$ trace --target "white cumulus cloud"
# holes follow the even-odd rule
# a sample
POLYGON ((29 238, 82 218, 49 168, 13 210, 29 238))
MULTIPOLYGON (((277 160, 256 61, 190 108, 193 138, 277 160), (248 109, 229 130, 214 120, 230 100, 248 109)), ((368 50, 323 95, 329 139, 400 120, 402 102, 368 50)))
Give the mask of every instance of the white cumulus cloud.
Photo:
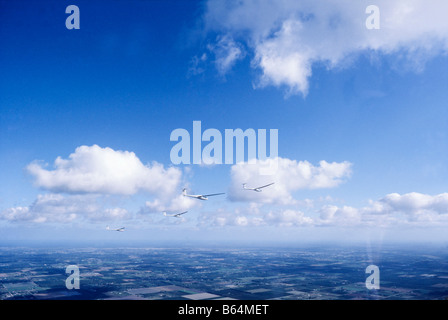
MULTIPOLYGON (((365 10, 372 2, 345 0, 336 1, 314 0, 281 0, 277 1, 237 0, 224 1, 218 0, 208 0, 205 18, 206 29, 233 41, 231 48, 239 48, 244 44, 252 58, 252 66, 261 72, 256 87, 263 87, 269 85, 286 88, 287 94, 308 93, 313 66, 317 64, 332 68, 346 67, 357 55, 367 52, 389 55, 396 54, 404 59, 411 69, 421 70, 428 59, 448 52, 448 20, 445 15, 448 10, 448 2, 441 0, 424 1, 420 0, 380 0, 373 2, 380 10, 380 30, 370 30, 366 28, 366 21, 369 15, 365 10)), ((221 51, 220 61, 233 61, 238 57, 237 50, 221 51)), ((227 63, 225 71, 232 65, 227 63)))
POLYGON ((103 149, 97 145, 91 146, 80 146, 66 159, 59 157, 54 161, 54 170, 48 170, 36 161, 27 166, 28 172, 34 177, 36 185, 52 192, 83 193, 117 194, 130 195, 143 191, 155 194, 163 193, 167 194, 173 192, 178 185, 181 177, 181 170, 172 167, 166 168, 161 164, 154 162, 150 165, 144 165, 133 152, 125 151, 117 151, 107 147, 103 149))
POLYGON ((229 189, 229 199, 233 201, 250 201, 267 203, 288 204, 296 203, 290 192, 302 189, 309 189, 332 188, 338 186, 351 176, 352 168, 351 162, 334 162, 320 161, 318 165, 314 165, 307 161, 297 161, 279 157, 274 159, 258 160, 254 163, 250 163, 244 162, 236 164, 231 167, 231 185, 229 189), (246 182, 248 187, 259 187, 270 183, 274 181, 274 185, 268 187, 261 192, 256 192, 249 190, 244 190, 241 185, 246 182), (259 174, 267 167, 274 168, 269 175, 259 174))

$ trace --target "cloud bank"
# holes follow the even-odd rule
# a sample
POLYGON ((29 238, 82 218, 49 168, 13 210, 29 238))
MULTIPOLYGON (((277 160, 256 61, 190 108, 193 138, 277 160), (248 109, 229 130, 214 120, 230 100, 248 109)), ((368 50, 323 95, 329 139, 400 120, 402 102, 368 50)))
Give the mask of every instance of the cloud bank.
POLYGON ((307 161, 298 161, 280 157, 258 161, 254 163, 241 162, 230 167, 229 203, 210 209, 194 199, 183 197, 178 187, 182 177, 182 171, 176 168, 165 169, 161 164, 143 165, 133 152, 119 151, 94 145, 78 147, 67 159, 57 158, 53 170, 47 170, 35 161, 26 167, 38 186, 51 192, 39 196, 30 206, 18 206, 2 210, 0 214, 0 220, 13 222, 50 223, 71 223, 84 221, 97 222, 130 219, 156 221, 148 214, 166 211, 173 213, 191 209, 201 209, 195 216, 197 226, 223 227, 228 226, 248 227, 267 226, 290 228, 299 227, 386 227, 397 226, 436 227, 448 225, 448 193, 433 195, 415 192, 403 194, 391 193, 363 207, 355 207, 347 205, 336 205, 331 196, 316 200, 295 198, 293 193, 298 190, 308 190, 338 187, 349 179, 352 173, 352 164, 348 162, 334 162, 320 161, 316 166, 307 161), (141 190, 153 196, 140 207, 140 211, 133 213, 119 204, 141 190), (246 182, 250 188, 271 183, 275 183, 260 192, 242 189, 242 184, 246 182), (275 168, 270 175, 261 175, 260 170, 267 167, 275 168))
POLYGON ((289 228, 294 227, 320 227, 383 228, 408 226, 409 227, 439 227, 448 225, 448 192, 436 195, 431 195, 413 192, 401 195, 396 193, 390 194, 376 201, 370 201, 368 206, 358 208, 350 206, 340 206, 329 204, 310 209, 303 206, 277 207, 273 208, 264 204, 252 202, 247 206, 229 210, 221 209, 216 212, 206 212, 200 215, 198 222, 199 226, 221 227, 228 226, 251 227, 268 226, 289 228))
POLYGON ((126 209, 118 207, 104 207, 99 200, 97 196, 91 195, 74 195, 66 196, 59 194, 46 194, 44 195, 38 195, 37 199, 29 206, 22 206, 10 208, 0 212, 0 219, 12 222, 52 223, 70 223, 82 220, 96 221, 98 222, 108 220, 106 221, 128 219, 132 216, 126 209))
POLYGON ((331 205, 323 207, 320 211, 320 218, 319 223, 326 225, 327 224, 360 225, 358 224, 377 226, 387 226, 399 224, 422 226, 436 226, 440 224, 444 224, 448 222, 448 193, 444 193, 436 195, 431 195, 414 192, 401 195, 397 193, 389 194, 382 198, 376 201, 371 201, 367 207, 358 208, 347 206, 340 207, 331 205))

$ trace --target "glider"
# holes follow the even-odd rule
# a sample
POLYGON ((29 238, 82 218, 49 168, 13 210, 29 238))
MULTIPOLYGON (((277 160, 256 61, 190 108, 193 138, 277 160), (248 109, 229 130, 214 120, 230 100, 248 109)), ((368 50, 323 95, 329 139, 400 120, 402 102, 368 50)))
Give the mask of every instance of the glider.
POLYGON ((261 192, 262 191, 261 189, 269 186, 274 184, 274 182, 263 186, 262 186, 254 188, 249 188, 245 186, 248 184, 244 183, 243 184, 243 189, 248 190, 252 190, 257 192, 261 192))
POLYGON ((163 212, 163 215, 166 216, 179 218, 180 216, 188 212, 189 211, 184 211, 186 212, 183 212, 175 214, 170 215, 165 212, 163 212))
POLYGON ((115 228, 117 229, 112 229, 108 226, 107 225, 106 230, 114 231, 123 232, 125 228, 126 227, 115 228))
POLYGON ((208 197, 211 196, 221 195, 225 193, 205 194, 207 195, 191 195, 187 194, 186 189, 185 187, 183 190, 183 196, 185 196, 195 198, 202 200, 208 200, 208 197))

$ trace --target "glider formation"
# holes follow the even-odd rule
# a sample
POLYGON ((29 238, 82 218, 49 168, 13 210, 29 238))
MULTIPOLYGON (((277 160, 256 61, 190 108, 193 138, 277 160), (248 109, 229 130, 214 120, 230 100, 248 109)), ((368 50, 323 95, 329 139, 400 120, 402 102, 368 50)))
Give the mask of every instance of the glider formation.
MULTIPOLYGON (((220 195, 226 194, 225 193, 203 194, 195 195, 191 194, 187 194, 187 190, 185 187, 182 191, 183 196, 188 197, 195 198, 201 200, 208 200, 208 197, 220 195)), ((265 188, 274 184, 274 182, 262 186, 251 188, 253 187, 247 187, 247 184, 245 183, 242 184, 244 190, 249 190, 257 192, 261 192, 263 188, 265 188)), ((183 215, 187 213, 189 211, 186 211, 174 214, 169 214, 168 215, 166 211, 163 211, 163 215, 167 217, 172 217, 179 218, 183 215)), ((123 232, 125 228, 126 227, 115 228, 111 228, 107 225, 106 230, 112 231, 123 232)))

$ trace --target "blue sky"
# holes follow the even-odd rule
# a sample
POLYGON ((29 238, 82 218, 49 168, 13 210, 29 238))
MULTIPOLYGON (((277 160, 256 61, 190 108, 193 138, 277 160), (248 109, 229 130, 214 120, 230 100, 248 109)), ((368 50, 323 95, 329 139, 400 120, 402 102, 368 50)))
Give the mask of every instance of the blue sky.
POLYGON ((240 2, 200 1, 92 1, 60 2, 0 1, 0 172, 0 243, 75 241, 81 238, 97 243, 112 241, 219 241, 231 239, 248 241, 287 242, 342 240, 446 241, 443 231, 448 222, 447 166, 448 154, 447 100, 448 96, 448 26, 441 12, 447 7, 443 1, 409 3, 376 1, 381 13, 381 29, 368 31, 365 26, 367 2, 330 4, 310 1, 283 1, 261 4, 249 0, 240 2), (191 133, 194 120, 201 121, 203 130, 214 127, 224 135, 225 129, 278 129, 278 172, 269 177, 260 177, 255 167, 246 164, 218 165, 172 165, 170 133, 180 127, 191 133), (65 8, 72 3, 80 9, 80 29, 67 30, 65 8), (226 195, 202 202, 180 196, 183 187, 194 193, 226 192, 226 195), (275 181, 275 185, 258 194, 240 190, 241 182, 252 184, 275 181), (160 214, 164 211, 189 210, 183 219, 167 219, 160 214), (106 225, 127 227, 126 233, 117 235, 104 230, 106 225))

